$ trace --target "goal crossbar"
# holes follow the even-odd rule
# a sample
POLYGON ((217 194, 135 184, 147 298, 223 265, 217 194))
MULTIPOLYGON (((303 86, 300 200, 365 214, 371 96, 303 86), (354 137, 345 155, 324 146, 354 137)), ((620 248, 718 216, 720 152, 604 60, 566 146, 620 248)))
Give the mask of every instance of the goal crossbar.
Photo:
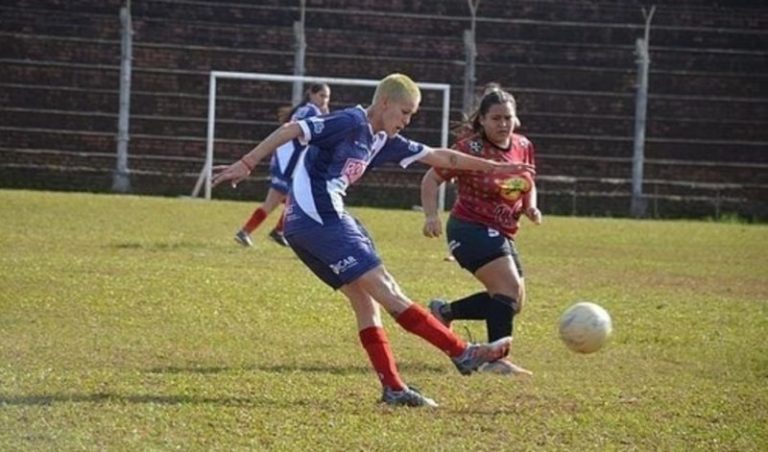
MULTIPOLYGON (((198 196, 203 186, 205 199, 211 200, 211 183, 212 175, 216 112, 216 100, 217 80, 222 79, 230 79, 259 81, 325 83, 332 85, 361 86, 376 87, 380 80, 364 79, 287 75, 268 73, 256 73, 225 71, 211 71, 209 78, 208 112, 207 125, 206 154, 204 166, 191 195, 193 198, 198 196)), ((449 132, 450 95, 450 84, 417 82, 420 89, 442 91, 442 108, 441 147, 448 147, 449 132)), ((442 211, 445 196, 443 183, 440 190, 439 199, 439 205, 442 211)))

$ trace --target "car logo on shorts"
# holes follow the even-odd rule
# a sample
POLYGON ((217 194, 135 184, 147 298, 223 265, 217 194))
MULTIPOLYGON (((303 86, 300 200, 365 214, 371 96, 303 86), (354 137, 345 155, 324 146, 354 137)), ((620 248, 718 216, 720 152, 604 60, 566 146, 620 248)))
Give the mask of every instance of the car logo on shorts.
POLYGON ((340 260, 334 264, 330 265, 331 270, 337 275, 346 271, 352 267, 356 266, 359 262, 353 256, 349 256, 340 260))

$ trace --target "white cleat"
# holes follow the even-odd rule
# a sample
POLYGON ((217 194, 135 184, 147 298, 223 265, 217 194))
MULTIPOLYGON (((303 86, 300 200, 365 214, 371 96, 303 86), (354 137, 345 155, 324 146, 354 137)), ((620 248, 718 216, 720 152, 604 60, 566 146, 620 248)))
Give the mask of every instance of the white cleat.
POLYGON ((236 242, 245 247, 253 247, 254 245, 250 236, 247 232, 241 229, 235 234, 234 238, 236 242))
POLYGON ((451 358, 460 373, 464 375, 469 375, 477 370, 484 364, 499 360, 508 355, 511 345, 512 338, 508 336, 486 344, 469 344, 466 350, 458 357, 451 358))
POLYGON ((424 396, 418 389, 411 387, 407 387, 402 390, 393 390, 387 387, 384 387, 381 401, 388 405, 397 406, 420 407, 424 406, 429 407, 438 407, 438 404, 432 399, 424 396))
POLYGON ((478 370, 479 372, 492 373, 502 375, 507 375, 515 377, 518 376, 533 376, 532 372, 524 368, 517 365, 506 359, 501 359, 483 364, 478 370))

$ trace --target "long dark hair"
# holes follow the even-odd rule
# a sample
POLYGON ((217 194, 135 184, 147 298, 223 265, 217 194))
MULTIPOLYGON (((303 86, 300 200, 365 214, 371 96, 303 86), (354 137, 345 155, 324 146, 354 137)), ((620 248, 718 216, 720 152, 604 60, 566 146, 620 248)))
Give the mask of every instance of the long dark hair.
POLYGON ((309 102, 311 94, 315 94, 324 89, 330 89, 329 85, 325 83, 312 83, 305 92, 301 102, 291 107, 281 107, 278 111, 278 119, 281 124, 289 121, 299 108, 309 102))
MULTIPOLYGON (((486 115, 492 106, 499 104, 511 103, 512 108, 515 114, 517 110, 516 101, 512 94, 501 89, 489 89, 483 96, 478 106, 458 127, 454 129, 454 134, 460 137, 465 136, 471 133, 479 134, 483 135, 483 128, 480 122, 482 116, 486 115)), ((520 126, 520 121, 515 117, 514 121, 516 127, 520 126)))

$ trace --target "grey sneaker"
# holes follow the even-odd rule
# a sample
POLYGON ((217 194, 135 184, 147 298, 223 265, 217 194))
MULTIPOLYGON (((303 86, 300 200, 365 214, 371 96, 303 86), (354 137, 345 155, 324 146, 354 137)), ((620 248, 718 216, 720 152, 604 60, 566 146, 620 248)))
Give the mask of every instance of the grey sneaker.
POLYGON ((245 247, 252 247, 254 246, 251 238, 249 234, 245 231, 241 229, 235 234, 234 238, 236 242, 245 247))
POLYGON ((428 307, 431 314, 436 318, 445 326, 451 330, 451 322, 443 317, 441 313, 441 308, 449 304, 441 299, 433 299, 428 303, 428 307))
POLYGON ((420 393, 418 389, 410 387, 398 391, 385 387, 384 387, 381 401, 387 405, 398 406, 419 407, 423 406, 432 407, 437 407, 438 405, 433 399, 426 397, 420 393))
POLYGON ((275 229, 274 229, 269 233, 269 237, 274 241, 280 245, 285 247, 289 247, 290 246, 283 233, 282 232, 275 229))
POLYGON ((532 372, 513 363, 506 359, 501 359, 486 363, 479 367, 478 372, 491 373, 502 375, 519 376, 533 376, 532 372))
POLYGON ((505 357, 509 352, 512 338, 508 336, 497 340, 491 343, 481 344, 470 344, 462 355, 451 359, 461 374, 468 375, 476 371, 484 364, 499 360, 505 357))

